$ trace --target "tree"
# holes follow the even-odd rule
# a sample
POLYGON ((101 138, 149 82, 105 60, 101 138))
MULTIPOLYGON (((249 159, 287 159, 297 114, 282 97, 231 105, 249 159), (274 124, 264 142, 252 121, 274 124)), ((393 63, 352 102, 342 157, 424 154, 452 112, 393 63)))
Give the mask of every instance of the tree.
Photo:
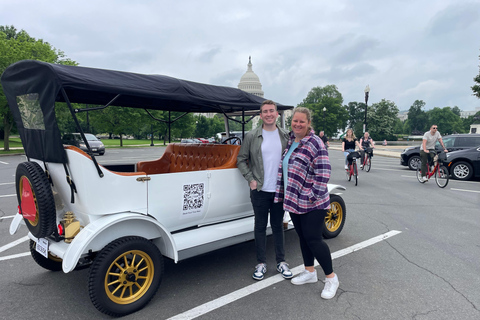
POLYGON ((343 97, 335 85, 328 85, 324 87, 315 87, 311 89, 307 96, 297 107, 306 107, 312 111, 312 125, 316 133, 317 133, 325 128, 325 134, 330 137, 337 135, 338 131, 343 131, 347 125, 348 121, 348 112, 346 106, 343 106, 343 97), (325 108, 325 118, 324 120, 323 108, 325 108))
MULTIPOLYGON (((477 83, 473 86, 471 88, 473 92, 473 95, 480 99, 480 72, 479 73, 473 80, 477 83)), ((478 69, 480 70, 480 68, 478 69)))
POLYGON ((440 107, 435 107, 427 112, 429 126, 437 123, 439 131, 442 135, 447 134, 459 133, 464 132, 463 123, 460 117, 454 113, 450 107, 438 108, 440 107))
POLYGON ((410 108, 408 112, 408 118, 407 123, 410 128, 411 133, 414 134, 422 133, 427 130, 428 124, 426 112, 422 110, 425 106, 426 103, 422 100, 415 100, 415 101, 410 108))
MULTIPOLYGON (((0 26, 0 74, 2 74, 8 66, 15 62, 27 59, 38 60, 53 63, 73 65, 77 65, 77 63, 71 60, 66 58, 63 52, 56 49, 49 44, 41 39, 37 40, 29 35, 26 31, 22 30, 18 32, 14 26, 0 26)), ((3 90, 0 86, 0 115, 3 119, 4 143, 4 150, 9 151, 9 136, 14 124, 13 118, 7 103, 3 90)))
POLYGON ((380 102, 372 104, 367 111, 368 123, 368 131, 374 140, 396 140, 396 137, 394 136, 395 128, 398 118, 398 109, 394 102, 388 100, 382 99, 380 102))

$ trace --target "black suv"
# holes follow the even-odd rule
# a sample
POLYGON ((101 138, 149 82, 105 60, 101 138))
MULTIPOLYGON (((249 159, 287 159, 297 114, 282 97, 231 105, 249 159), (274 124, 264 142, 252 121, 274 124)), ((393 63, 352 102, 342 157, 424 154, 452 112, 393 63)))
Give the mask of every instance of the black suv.
MULTIPOLYGON (((452 134, 454 135, 442 136, 443 142, 448 151, 461 150, 478 146, 480 146, 480 134, 452 134)), ((412 170, 416 170, 418 165, 421 164, 420 153, 420 145, 415 147, 409 147, 404 150, 401 154, 400 161, 401 165, 408 166, 412 170)), ((442 150, 441 146, 438 141, 435 146, 437 150, 442 150)))

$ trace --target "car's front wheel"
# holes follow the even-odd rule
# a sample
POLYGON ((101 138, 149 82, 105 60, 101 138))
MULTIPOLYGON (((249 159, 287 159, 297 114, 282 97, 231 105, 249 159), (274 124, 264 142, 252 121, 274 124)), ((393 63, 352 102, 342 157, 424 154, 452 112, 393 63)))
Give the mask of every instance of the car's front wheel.
POLYGON ((131 236, 114 240, 103 249, 98 255, 90 268, 89 285, 89 294, 92 302, 99 311, 108 315, 117 317, 126 315, 142 309, 153 297, 157 291, 162 279, 164 270, 163 258, 157 246, 145 238, 131 236))
POLYGON ((468 180, 472 177, 473 173, 473 169, 471 165, 467 162, 465 162, 461 161, 454 164, 451 169, 451 173, 454 178, 460 180, 468 180))
POLYGON ((420 156, 416 155, 412 156, 411 156, 408 161, 408 165, 410 169, 416 171, 419 166, 420 168, 421 164, 421 160, 420 156))

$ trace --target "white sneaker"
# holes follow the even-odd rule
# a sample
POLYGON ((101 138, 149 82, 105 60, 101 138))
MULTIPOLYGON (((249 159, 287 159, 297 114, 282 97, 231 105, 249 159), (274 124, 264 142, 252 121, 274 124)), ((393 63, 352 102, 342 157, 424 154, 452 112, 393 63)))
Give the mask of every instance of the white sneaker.
POLYGON ((345 165, 345 169, 348 170, 348 165, 345 165))
POLYGON ((318 281, 316 269, 314 272, 310 272, 306 270, 305 270, 296 277, 291 280, 291 283, 295 285, 302 285, 308 283, 315 283, 318 281))
POLYGON ((428 180, 429 179, 425 176, 423 176, 422 179, 423 182, 427 182, 428 180))
POLYGON ((265 274, 267 271, 266 264, 262 263, 255 265, 255 271, 252 275, 253 279, 257 280, 261 280, 263 279, 265 274))
POLYGON ((363 165, 360 165, 360 169, 363 169, 363 165))
POLYGON ((332 299, 336 294, 337 290, 339 286, 339 281, 337 275, 335 274, 336 275, 332 278, 326 278, 325 281, 325 286, 323 290, 322 289, 321 297, 324 299, 332 299))

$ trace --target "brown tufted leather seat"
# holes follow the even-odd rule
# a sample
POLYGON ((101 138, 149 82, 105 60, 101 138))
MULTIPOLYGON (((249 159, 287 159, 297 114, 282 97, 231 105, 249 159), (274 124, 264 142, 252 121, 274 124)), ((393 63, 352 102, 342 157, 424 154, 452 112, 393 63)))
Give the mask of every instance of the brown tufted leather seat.
POLYGON ((236 168, 236 159, 241 146, 235 145, 211 144, 185 144, 177 143, 168 145, 164 153, 160 159, 149 161, 141 161, 137 163, 137 171, 145 172, 148 174, 153 174, 168 173, 219 169, 236 168))

